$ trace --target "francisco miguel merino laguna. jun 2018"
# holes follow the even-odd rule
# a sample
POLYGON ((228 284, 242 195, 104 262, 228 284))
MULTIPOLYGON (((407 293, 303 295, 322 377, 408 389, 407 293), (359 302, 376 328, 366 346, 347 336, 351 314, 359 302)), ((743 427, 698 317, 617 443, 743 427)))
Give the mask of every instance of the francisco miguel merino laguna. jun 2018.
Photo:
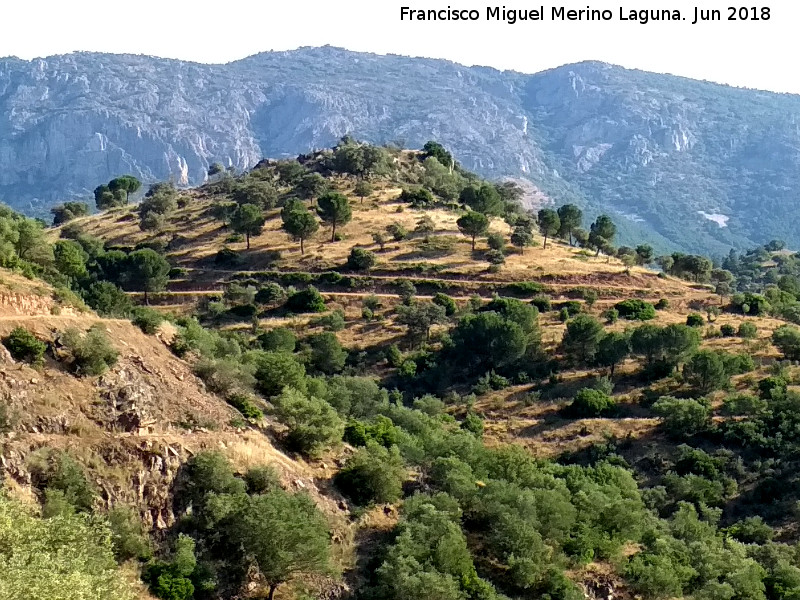
POLYGON ((665 8, 636 9, 621 7, 617 10, 586 8, 576 9, 560 6, 542 7, 520 9, 503 6, 488 6, 483 10, 454 8, 450 6, 437 9, 420 9, 404 6, 400 8, 400 21, 477 21, 481 20, 503 22, 512 25, 520 22, 551 21, 558 22, 581 21, 618 21, 644 24, 669 21, 674 22, 688 22, 692 24, 715 21, 769 21, 772 16, 772 9, 768 6, 731 6, 722 8, 704 8, 696 7, 688 11, 665 8))

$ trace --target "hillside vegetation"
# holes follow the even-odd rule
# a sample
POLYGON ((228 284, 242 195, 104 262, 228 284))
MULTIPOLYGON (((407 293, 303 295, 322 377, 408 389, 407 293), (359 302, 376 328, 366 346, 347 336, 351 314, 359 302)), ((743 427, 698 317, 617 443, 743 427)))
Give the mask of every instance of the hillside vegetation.
MULTIPOLYGON (((420 152, 371 146, 345 138, 336 147, 285 161, 264 161, 244 175, 212 165, 209 184, 188 191, 157 183, 137 206, 127 199, 139 185, 134 178, 113 180, 96 188, 98 216, 77 205, 58 209, 55 229, 6 211, 0 218, 5 291, 0 295, 0 337, 7 352, 0 378, 5 495, 0 506, 0 540, 12 534, 7 515, 24 514, 27 531, 75 530, 71 541, 29 550, 43 563, 53 548, 94 555, 119 593, 166 599, 348 597, 368 599, 665 598, 794 599, 800 586, 797 503, 800 332, 796 257, 778 241, 718 264, 700 255, 657 255, 645 239, 616 248, 617 221, 604 214, 588 220, 574 204, 526 212, 515 185, 490 183, 465 170, 440 144, 430 143, 420 152), (103 530, 86 546, 87 526, 103 530)), ((35 563, 16 567, 14 585, 49 574, 35 563)), ((94 563, 69 564, 85 582, 98 571, 94 563)), ((109 592, 97 585, 94 594, 32 597, 105 598, 109 592)), ((0 561, 15 561, 15 553, 0 543, 0 561)))

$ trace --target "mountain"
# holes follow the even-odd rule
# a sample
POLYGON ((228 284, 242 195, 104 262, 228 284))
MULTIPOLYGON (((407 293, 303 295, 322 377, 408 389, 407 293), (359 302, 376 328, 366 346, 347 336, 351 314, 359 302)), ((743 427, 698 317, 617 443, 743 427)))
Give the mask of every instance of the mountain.
POLYGON ((89 198, 94 186, 127 172, 148 181, 171 178, 183 186, 203 183, 208 165, 217 161, 243 170, 264 157, 288 156, 330 145, 346 133, 376 144, 397 141, 416 148, 433 138, 448 146, 465 166, 485 176, 527 179, 555 203, 577 202, 591 215, 607 211, 620 224, 620 243, 648 241, 659 248, 719 254, 778 238, 800 246, 800 204, 794 194, 800 175, 800 97, 734 88, 587 61, 532 75, 459 65, 448 61, 366 54, 326 47, 260 54, 225 65, 206 65, 141 56, 79 53, 29 61, 0 59, 0 197, 16 208, 44 216, 51 205, 66 199, 89 198))

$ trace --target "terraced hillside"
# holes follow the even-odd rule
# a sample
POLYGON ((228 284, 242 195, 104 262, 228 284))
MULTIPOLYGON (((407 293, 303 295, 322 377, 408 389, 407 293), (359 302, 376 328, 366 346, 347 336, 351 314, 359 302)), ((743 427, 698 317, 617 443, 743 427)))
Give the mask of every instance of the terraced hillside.
POLYGON ((741 281, 699 256, 656 257, 644 242, 635 249, 613 248, 614 228, 600 217, 590 225, 562 206, 530 215, 519 207, 514 186, 490 184, 462 170, 432 145, 422 153, 379 148, 373 171, 352 173, 376 149, 347 140, 338 147, 288 161, 263 163, 246 175, 217 172, 209 184, 186 192, 158 184, 137 207, 99 189, 99 199, 118 205, 45 231, 21 216, 1 215, 0 231, 16 232, 0 304, 0 337, 8 351, 1 370, 4 487, 44 517, 110 520, 113 548, 127 578, 142 579, 136 593, 163 598, 343 598, 459 600, 546 597, 553 599, 666 598, 789 599, 800 584, 797 517, 798 441, 800 331, 787 323, 799 303, 792 286, 793 254, 776 246, 738 261, 741 281), (137 527, 149 533, 149 551, 130 551, 137 527), (115 507, 131 506, 136 517, 121 529, 115 507))

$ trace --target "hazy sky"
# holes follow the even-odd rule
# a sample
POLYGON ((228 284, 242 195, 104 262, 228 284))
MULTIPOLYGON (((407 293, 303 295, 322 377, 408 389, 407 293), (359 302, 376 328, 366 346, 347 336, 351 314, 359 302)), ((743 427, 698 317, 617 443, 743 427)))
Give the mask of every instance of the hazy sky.
MULTIPOLYGON (((120 3, 103 0, 41 0, 37 2, 3 2, 0 56, 14 55, 26 59, 79 50, 145 54, 203 62, 227 62, 259 52, 329 44, 353 50, 444 58, 470 65, 476 64, 531 73, 578 60, 600 60, 626 66, 755 88, 800 93, 800 72, 794 65, 800 5, 796 0, 770 0, 771 20, 755 22, 727 21, 727 5, 737 3, 696 0, 702 9, 720 8, 724 21, 692 25, 695 2, 683 0, 632 0, 628 3, 594 2, 590 7, 612 9, 615 18, 610 22, 521 22, 514 25, 485 21, 486 2, 415 2, 411 0, 235 0, 228 2, 189 2, 185 0, 142 0, 120 3), (481 22, 400 22, 400 6, 418 9, 441 8, 474 8, 481 11, 481 22), (643 25, 618 21, 619 11, 649 7, 680 9, 689 20, 682 22, 662 22, 643 25)), ((541 7, 541 0, 528 3, 506 3, 507 8, 528 9, 541 7)), ((755 0, 738 1, 743 5, 767 6, 755 0)), ((575 3, 562 5, 574 9, 586 8, 588 4, 575 3)), ((563 6, 557 1, 544 6, 549 18, 551 6, 563 6)))

